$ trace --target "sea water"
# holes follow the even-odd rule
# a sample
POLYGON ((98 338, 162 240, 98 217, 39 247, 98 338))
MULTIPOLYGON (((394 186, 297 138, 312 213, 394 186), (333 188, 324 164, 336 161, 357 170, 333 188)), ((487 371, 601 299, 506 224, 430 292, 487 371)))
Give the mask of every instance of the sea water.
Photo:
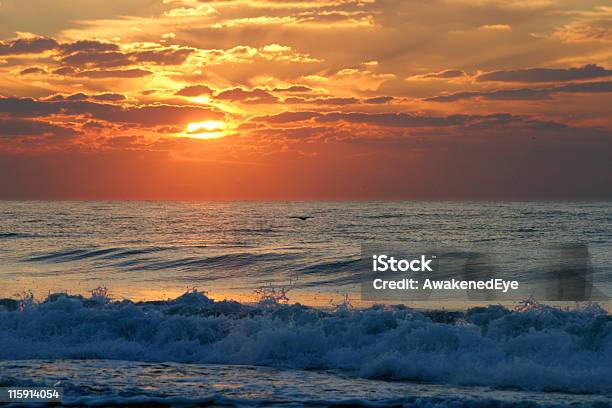
MULTIPOLYGON (((355 273, 358 267, 361 244, 399 242, 407 244, 426 242, 441 246, 493 246, 517 253, 527 248, 535 251, 559 244, 587 243, 593 264, 606 269, 603 281, 612 281, 612 203, 358 202, 68 202, 33 201, 29 202, 0 202, 0 297, 9 297, 28 289, 43 297, 50 292, 84 293, 101 285, 106 286, 116 299, 147 300, 173 298, 193 287, 207 291, 215 299, 252 300, 253 290, 263 285, 292 286, 292 300, 313 305, 325 305, 338 300, 347 293, 358 302, 359 274, 355 273), (311 217, 303 221, 295 216, 311 217)), ((529 270, 526 262, 515 269, 517 277, 529 270)))
POLYGON ((531 302, 516 309, 510 305, 467 305, 460 310, 442 303, 437 310, 426 310, 418 305, 360 305, 356 269, 361 243, 390 241, 456 243, 495 242, 511 248, 519 244, 537 247, 575 242, 586 243, 597 263, 607 258, 612 237, 612 216, 610 203, 408 203, 356 202, 352 203, 148 202, 4 202, 0 204, 0 316, 0 386, 63 386, 66 404, 106 406, 116 404, 275 406, 502 406, 609 406, 612 392, 612 319, 603 304, 579 304, 568 308, 531 302))

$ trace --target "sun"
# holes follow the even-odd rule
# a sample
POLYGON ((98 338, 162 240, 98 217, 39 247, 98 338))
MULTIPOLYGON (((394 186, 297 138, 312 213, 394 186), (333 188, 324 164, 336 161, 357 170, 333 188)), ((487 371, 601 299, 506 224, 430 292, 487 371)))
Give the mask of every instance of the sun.
POLYGON ((206 121, 189 123, 186 128, 185 136, 194 138, 205 139, 219 138, 225 136, 225 130, 227 126, 225 122, 214 120, 208 120, 206 121))
POLYGON ((187 125, 187 129, 188 133, 193 133, 210 132, 222 130, 225 128, 225 123, 221 121, 211 120, 206 120, 208 121, 190 123, 187 125))

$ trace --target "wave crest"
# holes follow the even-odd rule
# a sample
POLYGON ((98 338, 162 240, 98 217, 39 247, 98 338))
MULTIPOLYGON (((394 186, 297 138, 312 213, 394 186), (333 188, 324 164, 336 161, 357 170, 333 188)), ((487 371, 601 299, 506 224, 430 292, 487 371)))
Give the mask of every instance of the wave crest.
POLYGON ((430 381, 464 385, 483 385, 495 387, 513 387, 530 390, 600 393, 612 393, 612 317, 601 308, 594 306, 565 310, 541 305, 526 311, 513 311, 500 306, 474 308, 464 312, 421 312, 402 306, 378 306, 366 309, 340 308, 333 312, 295 304, 247 305, 232 301, 214 301, 201 292, 191 291, 173 300, 152 302, 102 301, 94 295, 89 297, 54 294, 41 303, 21 309, 19 301, 3 299, 0 303, 0 359, 75 359, 90 358, 156 362, 169 361, 186 363, 246 364, 288 368, 334 370, 365 378, 430 381))

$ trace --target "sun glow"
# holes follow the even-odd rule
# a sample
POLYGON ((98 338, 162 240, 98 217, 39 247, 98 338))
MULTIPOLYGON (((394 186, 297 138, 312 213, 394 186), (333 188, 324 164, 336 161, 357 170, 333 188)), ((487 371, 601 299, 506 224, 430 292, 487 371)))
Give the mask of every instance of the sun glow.
POLYGON ((206 139, 219 138, 225 136, 225 130, 227 126, 224 122, 220 121, 212 120, 208 120, 206 121, 189 123, 186 128, 185 136, 202 139, 206 139))

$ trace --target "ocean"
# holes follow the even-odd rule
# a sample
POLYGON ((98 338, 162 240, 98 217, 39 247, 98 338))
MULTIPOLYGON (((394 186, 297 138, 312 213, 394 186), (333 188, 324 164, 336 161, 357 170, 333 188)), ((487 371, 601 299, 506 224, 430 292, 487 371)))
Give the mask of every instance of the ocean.
MULTIPOLYGON (((521 247, 537 252, 565 243, 586 245, 595 274, 609 295, 612 235, 612 203, 431 202, 104 202, 6 201, 0 205, 0 386, 62 386, 66 405, 247 406, 502 406, 609 406, 612 402, 612 320, 606 302, 556 305, 531 300, 520 310, 499 302, 378 304, 361 301, 358 267, 363 244, 430 243, 453 247, 504 248, 509 254, 521 247)), ((532 264, 517 268, 516 276, 528 275, 532 264)))

